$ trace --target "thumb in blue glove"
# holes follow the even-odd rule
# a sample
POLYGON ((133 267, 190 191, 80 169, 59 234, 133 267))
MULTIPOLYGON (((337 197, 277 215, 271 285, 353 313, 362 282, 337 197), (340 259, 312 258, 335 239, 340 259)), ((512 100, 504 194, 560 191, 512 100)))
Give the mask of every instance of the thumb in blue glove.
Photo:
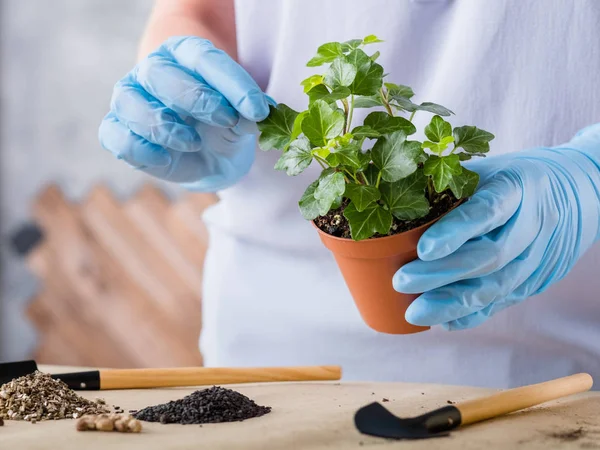
POLYGON ((471 162, 467 167, 481 175, 479 189, 469 201, 452 211, 424 233, 418 244, 419 259, 406 265, 396 273, 392 283, 397 291, 408 293, 424 293, 413 302, 406 312, 406 320, 416 325, 441 325, 450 330, 470 328, 481 324, 494 314, 531 296, 542 292, 566 275, 585 251, 598 239, 600 227, 600 125, 583 130, 570 143, 554 148, 540 148, 471 162))
POLYGON ((99 132, 99 138, 103 147, 130 165, 158 178, 178 183, 192 190, 212 192, 231 186, 248 172, 254 160, 255 148, 256 122, 263 120, 269 113, 268 98, 248 73, 224 52, 215 48, 209 41, 195 37, 174 37, 169 39, 156 51, 143 60, 114 87, 110 111, 103 120, 99 132))

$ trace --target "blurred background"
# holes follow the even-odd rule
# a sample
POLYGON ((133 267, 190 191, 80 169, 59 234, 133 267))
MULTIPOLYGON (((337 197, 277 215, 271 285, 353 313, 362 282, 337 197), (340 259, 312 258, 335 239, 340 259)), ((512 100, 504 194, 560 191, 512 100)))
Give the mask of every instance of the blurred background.
POLYGON ((149 0, 1 0, 1 123, 0 135, 2 274, 0 310, 0 360, 13 360, 36 357, 38 362, 121 367, 187 365, 201 362, 197 346, 200 316, 200 273, 205 233, 198 218, 209 200, 197 196, 191 197, 152 180, 120 163, 98 145, 97 132, 101 119, 108 110, 113 84, 135 64, 137 43, 153 3, 149 0), (190 314, 198 327, 190 329, 190 314))

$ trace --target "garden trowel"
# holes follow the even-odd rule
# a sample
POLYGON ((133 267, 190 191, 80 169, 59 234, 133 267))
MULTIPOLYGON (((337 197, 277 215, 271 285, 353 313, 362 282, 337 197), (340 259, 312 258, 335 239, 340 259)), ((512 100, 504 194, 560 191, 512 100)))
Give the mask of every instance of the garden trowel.
POLYGON ((453 429, 496 417, 530 407, 555 399, 589 390, 593 384, 592 377, 588 374, 582 373, 537 384, 507 390, 490 396, 459 403, 441 408, 414 418, 399 418, 379 403, 372 403, 358 410, 355 415, 355 425, 361 433, 385 438, 400 439, 419 439, 446 436, 453 429))

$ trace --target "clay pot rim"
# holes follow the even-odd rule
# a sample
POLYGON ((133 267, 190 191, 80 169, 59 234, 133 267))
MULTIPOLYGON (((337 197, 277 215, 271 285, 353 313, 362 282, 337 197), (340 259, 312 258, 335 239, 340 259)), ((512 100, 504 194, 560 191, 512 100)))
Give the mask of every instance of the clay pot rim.
POLYGON ((328 239, 340 242, 348 243, 351 242, 359 244, 363 242, 373 241, 382 242, 386 240, 391 240, 400 236, 404 235, 408 233, 415 232, 424 228, 430 227, 433 223, 437 222, 466 201, 467 200, 463 198, 458 201, 452 208, 440 216, 418 227, 407 230, 397 234, 380 237, 372 238, 365 239, 360 241, 356 241, 350 238, 345 238, 334 236, 330 234, 325 232, 318 227, 313 220, 310 221, 313 227, 321 234, 327 237, 328 239))

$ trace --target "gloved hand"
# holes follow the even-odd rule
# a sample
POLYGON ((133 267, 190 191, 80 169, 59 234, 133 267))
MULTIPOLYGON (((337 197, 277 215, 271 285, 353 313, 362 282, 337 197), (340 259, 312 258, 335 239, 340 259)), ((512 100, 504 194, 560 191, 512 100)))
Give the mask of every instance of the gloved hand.
POLYGON ((212 192, 229 187, 248 172, 254 160, 255 148, 256 122, 265 119, 269 112, 267 98, 249 74, 225 53, 217 49, 207 40, 195 37, 173 37, 142 61, 114 87, 110 111, 100 126, 99 137, 102 146, 130 165, 156 177, 178 183, 192 190, 212 192))
POLYGON ((465 329, 479 325, 494 314, 531 296, 542 292, 566 275, 581 256, 599 237, 600 223, 600 124, 582 130, 570 143, 554 148, 540 148, 474 161, 465 166, 481 174, 480 184, 476 193, 469 201, 452 211, 424 233, 418 244, 419 259, 406 265, 395 274, 393 284, 396 290, 406 293, 424 293, 411 304, 406 313, 407 321, 416 325, 442 325, 449 330, 465 329))

